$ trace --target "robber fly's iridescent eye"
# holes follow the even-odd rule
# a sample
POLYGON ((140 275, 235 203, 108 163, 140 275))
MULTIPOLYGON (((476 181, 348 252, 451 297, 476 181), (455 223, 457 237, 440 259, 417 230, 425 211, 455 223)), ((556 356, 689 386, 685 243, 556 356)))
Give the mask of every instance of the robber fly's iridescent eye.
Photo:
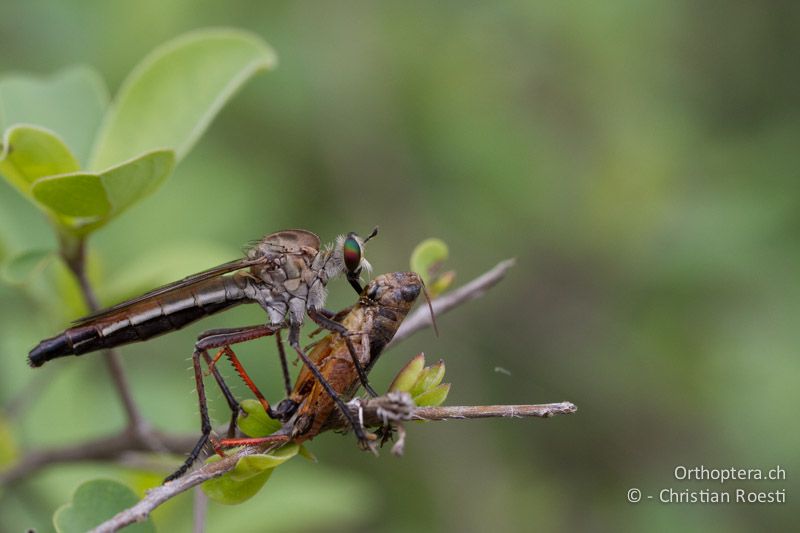
POLYGON ((358 269, 361 262, 362 254, 362 249, 360 244, 353 233, 350 233, 343 243, 343 253, 345 265, 348 271, 354 272, 358 269))

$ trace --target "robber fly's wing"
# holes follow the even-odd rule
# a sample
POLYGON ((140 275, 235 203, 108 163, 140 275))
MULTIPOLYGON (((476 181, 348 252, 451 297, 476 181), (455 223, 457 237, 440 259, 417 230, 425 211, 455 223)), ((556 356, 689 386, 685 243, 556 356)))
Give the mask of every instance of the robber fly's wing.
POLYGON ((75 325, 79 325, 114 314, 149 299, 163 295, 169 292, 180 290, 202 282, 209 279, 249 267, 267 262, 269 259, 263 256, 258 258, 252 259, 242 258, 225 263, 187 277, 155 289, 140 296, 122 302, 109 308, 103 309, 97 312, 79 319, 74 322, 75 325))

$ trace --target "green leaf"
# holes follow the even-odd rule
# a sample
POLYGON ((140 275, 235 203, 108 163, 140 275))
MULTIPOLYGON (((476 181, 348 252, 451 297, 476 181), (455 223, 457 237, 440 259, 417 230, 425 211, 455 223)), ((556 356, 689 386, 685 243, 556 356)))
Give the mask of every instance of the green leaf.
POLYGON ((424 354, 420 353, 409 361, 398 373, 388 388, 388 392, 408 392, 417 381, 424 368, 425 363, 424 354))
POLYGON ((97 131, 109 101, 108 91, 101 77, 92 68, 85 66, 75 66, 59 72, 49 77, 39 78, 28 75, 13 75, 4 77, 0 82, 0 131, 16 124, 32 124, 48 129, 57 134, 82 163, 86 163, 97 131))
POLYGON ((58 215, 60 224, 71 233, 82 235, 102 226, 129 207, 158 188, 172 171, 175 161, 172 150, 159 150, 144 154, 120 165, 99 173, 84 172, 41 178, 33 183, 32 192, 37 201, 44 205, 58 215))
POLYGON ((299 455, 310 462, 317 463, 318 461, 317 457, 303 444, 300 444, 298 455, 299 455))
POLYGON ((244 413, 238 417, 238 425, 242 432, 253 438, 265 437, 277 431, 281 426, 280 422, 267 416, 263 406, 257 400, 249 399, 241 401, 240 406, 244 413))
POLYGON ((431 298, 435 297, 443 293, 453 284, 456 275, 455 271, 447 271, 435 277, 428 287, 428 291, 431 298))
MULTIPOLYGON (((86 482, 79 486, 74 495, 72 501, 59 508, 53 516, 53 523, 58 533, 83 533, 93 528, 112 517, 119 512, 137 503, 139 499, 129 487, 115 481, 99 479, 86 482)), ((126 527, 125 532, 151 533, 155 531, 152 522, 148 520, 126 527)))
POLYGON ((96 170, 115 164, 149 150, 160 148, 174 148, 178 160, 184 157, 221 108, 244 83, 255 73, 271 68, 276 64, 276 56, 270 47, 254 34, 232 29, 206 29, 188 33, 157 48, 138 64, 124 82, 105 119, 95 149, 90 168, 96 170))
MULTIPOLYGON (((224 475, 204 482, 201 486, 204 493, 211 499, 219 503, 230 505, 235 505, 243 502, 251 498, 257 494, 272 474, 275 469, 268 469, 243 481, 238 481, 233 479, 228 475, 224 475)), ((209 462, 216 462, 219 458, 217 456, 210 458, 209 462)))
POLYGON ((25 125, 17 125, 6 131, 4 135, 0 152, 0 173, 14 186, 27 197, 31 199, 31 184, 37 179, 42 177, 75 172, 80 169, 78 161, 61 139, 53 132, 41 127, 25 125))
POLYGON ((275 468, 297 455, 300 446, 296 444, 287 444, 271 453, 265 454, 255 454, 244 456, 238 461, 236 467, 225 475, 230 475, 232 480, 239 481, 244 481, 266 470, 275 468))
POLYGON ((445 374, 445 366, 444 361, 440 359, 437 363, 426 368, 424 368, 417 380, 409 391, 412 397, 416 397, 425 392, 440 384, 445 374))
POLYGON ((437 406, 442 404, 447 398, 451 385, 450 383, 444 383, 413 398, 414 401, 417 406, 437 406))
MULTIPOLYGON (((232 505, 242 503, 256 494, 263 486, 269 478, 276 467, 295 456, 298 452, 299 446, 290 443, 270 454, 257 454, 243 457, 231 471, 218 478, 212 479, 202 484, 201 488, 210 498, 220 503, 232 505)), ((212 463, 220 460, 220 456, 213 456, 206 463, 212 463)))
POLYGON ((430 238, 423 241, 415 247, 412 253, 410 261, 411 269, 422 277, 424 283, 428 284, 434 275, 440 268, 443 262, 447 259, 449 252, 447 245, 440 239, 434 238, 430 238))
POLYGON ((97 174, 75 173, 73 174, 63 175, 44 178, 34 184, 33 191, 35 199, 56 213, 65 217, 77 217, 91 219, 96 219, 106 216, 111 210, 111 206, 103 184, 97 174))
POLYGON ((2 271, 2 280, 10 284, 19 285, 24 284, 44 270, 51 261, 57 256, 52 250, 28 250, 11 258, 3 264, 2 271))

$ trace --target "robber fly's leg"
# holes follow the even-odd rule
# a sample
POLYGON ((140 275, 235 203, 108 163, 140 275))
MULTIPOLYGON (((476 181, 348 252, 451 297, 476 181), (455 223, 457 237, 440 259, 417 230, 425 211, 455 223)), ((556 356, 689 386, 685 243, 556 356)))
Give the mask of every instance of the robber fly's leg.
POLYGON ((300 332, 299 324, 290 324, 289 342, 290 346, 295 350, 302 361, 309 369, 328 394, 334 401, 339 409, 352 427, 357 438, 361 442, 367 442, 366 436, 361 425, 348 408, 336 392, 320 372, 316 365, 307 356, 302 349, 299 342, 300 332))
POLYGON ((344 339, 357 372, 361 383, 370 396, 377 397, 378 395, 371 386, 368 381, 366 373, 358 358, 350 338, 351 332, 344 326, 328 317, 317 309, 312 307, 308 311, 309 317, 321 327, 330 331, 337 333, 344 339))
POLYGON ((278 347, 280 356, 284 379, 287 389, 290 387, 291 379, 289 373, 284 350, 280 340, 280 330, 285 326, 281 325, 256 325, 237 328, 233 328, 209 330, 200 335, 199 341, 211 343, 207 347, 218 347, 226 345, 230 345, 255 339, 273 334, 277 335, 279 345, 278 347))
POLYGON ((236 424, 239 412, 239 404, 216 367, 212 365, 212 360, 207 352, 203 351, 203 356, 206 362, 207 366, 211 371, 219 387, 222 392, 231 411, 231 418, 228 431, 228 438, 233 438, 235 435, 236 424))
POLYGON ((203 373, 200 362, 200 358, 204 351, 200 349, 195 349, 192 357, 201 419, 201 436, 185 461, 181 467, 163 481, 168 482, 178 478, 188 471, 188 470, 197 459, 205 446, 208 442, 212 428, 208 414, 207 403, 203 380, 203 373))
POLYGON ((240 328, 211 330, 201 335, 196 345, 198 349, 205 350, 216 348, 222 348, 221 354, 226 355, 240 376, 248 387, 255 395, 264 408, 266 413, 272 418, 278 418, 266 399, 249 376, 231 349, 230 345, 255 339, 277 333, 282 326, 258 325, 240 328))
POLYGON ((254 382, 242 365, 238 358, 230 347, 226 346, 222 350, 222 352, 229 360, 237 373, 246 385, 256 397, 261 404, 267 414, 272 418, 277 418, 269 403, 254 382))
POLYGON ((276 337, 277 346, 282 369, 286 394, 287 397, 291 396, 292 392, 292 386, 284 346, 280 332, 281 331, 276 331, 275 337, 276 337))

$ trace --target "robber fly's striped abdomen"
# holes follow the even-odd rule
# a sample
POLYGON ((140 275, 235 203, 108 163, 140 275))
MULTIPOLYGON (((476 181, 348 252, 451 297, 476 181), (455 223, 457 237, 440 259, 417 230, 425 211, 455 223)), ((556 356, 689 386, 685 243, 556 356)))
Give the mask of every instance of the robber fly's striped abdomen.
POLYGON ((134 342, 143 341, 165 333, 179 329, 201 318, 249 301, 244 291, 244 286, 236 276, 222 276, 205 280, 187 287, 148 298, 115 312, 102 313, 95 318, 90 318, 68 329, 59 335, 42 341, 29 353, 29 362, 31 366, 37 367, 52 359, 69 355, 79 355, 101 349, 107 349, 134 342))

